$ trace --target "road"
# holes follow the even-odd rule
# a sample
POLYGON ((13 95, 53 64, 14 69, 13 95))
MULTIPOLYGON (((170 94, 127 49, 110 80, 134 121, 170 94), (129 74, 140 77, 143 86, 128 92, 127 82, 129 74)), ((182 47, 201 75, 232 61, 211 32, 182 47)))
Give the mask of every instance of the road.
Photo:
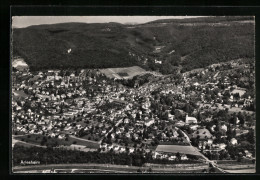
MULTIPOLYGON (((77 170, 79 173, 83 171, 84 172, 84 170, 92 172, 102 172, 121 173, 119 172, 126 173, 133 173, 137 172, 138 169, 141 169, 143 172, 148 170, 151 167, 143 167, 133 166, 123 165, 103 164, 90 163, 88 164, 55 164, 39 165, 17 166, 13 167, 13 172, 16 173, 51 173, 50 170, 52 169, 57 172, 57 171, 70 173, 73 172, 77 173, 77 170)), ((194 168, 172 167, 152 167, 152 171, 154 172, 163 173, 184 173, 201 172, 205 167, 198 168, 194 168)))
MULTIPOLYGON (((99 142, 101 143, 104 138, 108 136, 107 135, 113 131, 114 127, 112 127, 104 136, 99 142)), ((116 128, 121 122, 122 124, 123 119, 120 119, 115 126, 116 128)))
POLYGON ((75 139, 78 139, 79 140, 88 142, 98 144, 100 144, 100 141, 94 141, 81 138, 76 137, 76 136, 71 135, 69 136, 75 139))
POLYGON ((220 171, 224 173, 226 173, 226 171, 222 170, 224 169, 219 168, 217 164, 213 161, 210 160, 199 151, 196 147, 192 146, 190 139, 186 133, 179 129, 183 134, 186 138, 190 146, 191 146, 195 149, 194 150, 201 154, 201 158, 202 156, 206 162, 210 164, 212 164, 213 167, 218 169, 220 171))

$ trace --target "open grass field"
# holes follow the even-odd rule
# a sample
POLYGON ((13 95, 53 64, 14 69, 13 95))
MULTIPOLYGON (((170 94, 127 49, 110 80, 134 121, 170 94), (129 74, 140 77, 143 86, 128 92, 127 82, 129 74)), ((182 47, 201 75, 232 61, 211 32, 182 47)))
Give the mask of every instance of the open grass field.
POLYGON ((86 148, 98 149, 100 145, 99 144, 98 142, 94 143, 96 142, 93 142, 81 140, 78 139, 70 136, 69 139, 70 142, 72 142, 76 141, 77 143, 75 144, 80 145, 82 145, 88 147, 86 148))
MULTIPOLYGON (((86 146, 87 148, 98 149, 99 147, 99 145, 97 141, 96 143, 87 141, 81 140, 77 138, 71 137, 70 138, 69 136, 68 141, 62 140, 64 139, 52 138, 48 139, 47 137, 47 142, 44 144, 53 144, 69 146, 73 144, 78 145, 86 146)), ((21 141, 26 142, 37 145, 41 145, 41 142, 43 138, 43 135, 39 135, 34 134, 30 135, 26 135, 17 137, 14 138, 21 141)), ((23 145, 28 145, 25 143, 19 143, 23 145)))
POLYGON ((175 153, 179 153, 177 152, 181 153, 200 156, 202 155, 197 151, 193 148, 195 147, 189 146, 173 145, 158 145, 156 149, 157 152, 162 152, 175 153))
POLYGON ((116 68, 112 68, 100 69, 100 72, 105 74, 108 78, 127 79, 130 79, 137 75, 139 75, 147 73, 147 71, 142 68, 138 66, 131 66, 133 67, 116 68))
POLYGON ((254 169, 240 169, 238 170, 225 170, 226 172, 231 173, 256 173, 256 170, 254 169))
POLYGON ((18 142, 16 142, 15 145, 26 147, 35 147, 34 143, 28 143, 20 141, 18 142))
POLYGON ((245 90, 236 89, 231 92, 232 93, 234 94, 239 93, 240 96, 244 95, 246 92, 245 90))
POLYGON ((13 96, 12 96, 14 100, 23 99, 29 96, 22 91, 15 90, 12 92, 13 96))
MULTIPOLYGON (((25 142, 32 143, 32 144, 41 145, 41 142, 44 136, 39 134, 30 134, 32 135, 27 135, 15 137, 15 139, 25 142)), ((58 139, 59 138, 47 138, 47 140, 46 144, 53 144, 57 143, 59 145, 68 145, 72 144, 72 142, 58 139)))

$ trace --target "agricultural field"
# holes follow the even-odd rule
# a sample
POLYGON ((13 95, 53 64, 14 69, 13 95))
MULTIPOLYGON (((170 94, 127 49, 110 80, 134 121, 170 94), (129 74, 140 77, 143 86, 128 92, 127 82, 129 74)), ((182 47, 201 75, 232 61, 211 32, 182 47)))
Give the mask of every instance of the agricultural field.
MULTIPOLYGON (((96 150, 99 146, 99 144, 98 143, 90 142, 84 140, 80 140, 79 138, 70 137, 69 136, 67 142, 66 140, 62 140, 55 138, 45 138, 48 140, 44 143, 42 143, 43 135, 39 135, 34 134, 30 135, 27 135, 23 136, 15 137, 15 139, 24 142, 28 142, 29 144, 42 145, 50 145, 55 144, 62 145, 66 145, 68 146, 73 144, 78 145, 85 146, 89 148, 96 148, 96 150)), ((26 143, 25 144, 26 146, 26 143)))
POLYGON ((158 145, 156 149, 157 152, 162 152, 175 153, 179 153, 177 152, 181 153, 194 155, 201 156, 201 154, 197 151, 196 151, 194 147, 190 146, 173 145, 158 145))
POLYGON ((22 91, 15 90, 11 93, 13 94, 13 98, 16 100, 19 99, 23 99, 29 96, 22 91))
POLYGON ((244 90, 236 89, 231 92, 232 93, 234 94, 239 93, 240 96, 242 96, 247 92, 244 90))
POLYGON ((108 78, 125 79, 130 79, 137 75, 139 75, 143 74, 148 73, 147 71, 142 68, 138 66, 131 66, 133 67, 116 68, 112 68, 100 69, 100 72, 105 74, 108 78))

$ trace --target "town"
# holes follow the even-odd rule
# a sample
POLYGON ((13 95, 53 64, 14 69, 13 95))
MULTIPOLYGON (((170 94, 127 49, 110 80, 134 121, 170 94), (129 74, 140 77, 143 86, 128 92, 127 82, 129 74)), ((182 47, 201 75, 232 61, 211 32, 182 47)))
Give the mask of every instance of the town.
MULTIPOLYGON (((135 81, 133 86, 129 82, 134 80, 124 78, 128 74, 118 73, 117 76, 122 78, 111 78, 98 69, 57 70, 31 71, 27 68, 23 69, 13 68, 12 77, 12 143, 15 151, 16 146, 64 149, 88 153, 109 154, 140 154, 145 157, 144 161, 129 160, 127 165, 136 166, 144 164, 152 169, 163 164, 197 164, 209 164, 220 172, 229 170, 236 166, 253 168, 255 163, 255 118, 254 63, 249 63, 246 58, 215 64, 206 67, 172 75, 160 75, 148 72, 140 75, 139 81, 135 81), (141 78, 146 78, 146 82, 140 83, 141 78)), ((14 154, 14 163, 18 164, 23 160, 14 154)), ((108 164, 121 164, 110 159, 108 164)))

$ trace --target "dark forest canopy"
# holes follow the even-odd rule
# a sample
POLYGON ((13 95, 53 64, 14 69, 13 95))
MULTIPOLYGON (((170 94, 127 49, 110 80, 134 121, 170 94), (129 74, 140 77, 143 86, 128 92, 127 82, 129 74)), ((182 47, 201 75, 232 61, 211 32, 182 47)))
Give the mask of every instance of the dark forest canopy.
POLYGON ((199 17, 195 18, 177 19, 162 19, 149 22, 146 24, 159 23, 201 23, 216 23, 221 22, 238 21, 253 21, 254 19, 254 17, 252 16, 218 16, 220 17, 215 16, 211 16, 209 17, 199 17))
POLYGON ((101 68, 124 67, 138 65, 148 69, 158 70, 164 74, 170 73, 169 68, 182 68, 182 71, 188 71, 192 69, 199 68, 215 63, 228 61, 240 58, 254 58, 254 23, 246 23, 243 21, 252 21, 254 17, 206 17, 200 18, 182 20, 161 20, 158 22, 164 22, 173 21, 177 23, 166 23, 162 26, 157 23, 144 24, 140 25, 125 25, 117 23, 96 23, 92 24, 82 23, 63 23, 59 24, 31 26, 26 28, 13 29, 13 55, 23 57, 32 70, 38 70, 58 68, 58 69, 77 68, 101 68), (159 54, 154 53, 155 46, 164 46, 159 54), (195 25, 189 26, 181 25, 183 21, 195 23, 195 25), (153 63, 155 59, 163 61, 161 65, 153 63), (196 25, 197 22, 203 22, 204 24, 196 25), (149 60, 144 66, 145 58, 149 60), (212 23, 217 23, 217 26, 213 26, 212 23), (219 22, 225 22, 225 24, 219 24, 219 22))
POLYGON ((134 151, 134 153, 130 154, 128 152, 122 153, 116 153, 112 150, 106 153, 99 153, 100 150, 92 152, 86 152, 82 151, 61 149, 47 148, 33 147, 29 148, 17 145, 15 145, 13 151, 13 162, 15 166, 20 164, 21 161, 40 161, 41 164, 56 164, 79 163, 91 163, 106 164, 129 165, 138 166, 142 166, 146 163, 169 164, 177 164, 201 163, 196 156, 189 156, 189 160, 181 161, 183 160, 174 161, 155 159, 152 158, 152 152, 145 153, 145 157, 143 152, 138 150, 134 151))

